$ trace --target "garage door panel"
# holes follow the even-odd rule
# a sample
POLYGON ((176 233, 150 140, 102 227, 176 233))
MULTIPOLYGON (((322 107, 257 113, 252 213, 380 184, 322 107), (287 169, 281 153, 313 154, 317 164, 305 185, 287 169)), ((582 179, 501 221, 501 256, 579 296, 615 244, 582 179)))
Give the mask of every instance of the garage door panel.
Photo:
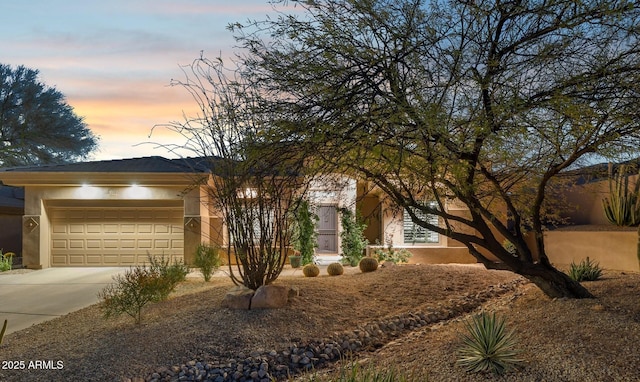
POLYGON ((164 209, 160 208, 136 209, 95 209, 89 208, 74 210, 66 210, 63 206, 50 209, 51 223, 51 261, 53 266, 127 266, 148 263, 148 254, 170 256, 176 259, 183 259, 183 210, 179 208, 164 209))

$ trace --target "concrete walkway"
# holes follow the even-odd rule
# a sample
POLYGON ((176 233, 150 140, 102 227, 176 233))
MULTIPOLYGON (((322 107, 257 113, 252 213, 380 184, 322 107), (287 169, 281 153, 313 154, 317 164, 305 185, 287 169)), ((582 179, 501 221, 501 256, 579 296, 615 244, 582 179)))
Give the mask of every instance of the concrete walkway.
POLYGON ((0 326, 6 318, 8 322, 7 333, 11 333, 83 308, 98 302, 97 293, 112 281, 112 276, 127 269, 126 267, 100 268, 52 268, 30 271, 23 273, 0 274, 0 326))

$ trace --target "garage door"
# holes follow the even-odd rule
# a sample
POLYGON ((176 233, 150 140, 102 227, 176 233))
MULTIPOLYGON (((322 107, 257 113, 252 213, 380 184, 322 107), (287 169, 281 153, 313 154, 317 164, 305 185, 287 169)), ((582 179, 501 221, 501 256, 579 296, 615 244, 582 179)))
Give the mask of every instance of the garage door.
POLYGON ((163 255, 178 259, 183 259, 183 209, 174 207, 115 208, 67 207, 55 207, 49 209, 51 228, 51 266, 124 266, 142 264, 147 260, 148 255, 163 255))

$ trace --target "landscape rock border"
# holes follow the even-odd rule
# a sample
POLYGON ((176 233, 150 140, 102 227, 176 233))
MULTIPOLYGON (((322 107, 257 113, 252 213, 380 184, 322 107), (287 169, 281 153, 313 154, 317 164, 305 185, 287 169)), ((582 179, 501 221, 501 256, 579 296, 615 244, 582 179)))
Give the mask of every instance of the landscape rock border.
POLYGON ((134 378, 123 382, 200 381, 208 382, 247 381, 269 382, 274 380, 285 380, 303 372, 324 367, 345 357, 361 352, 378 348, 407 333, 417 329, 461 316, 474 310, 489 300, 514 291, 527 282, 523 279, 517 279, 511 282, 499 284, 474 294, 466 294, 449 300, 445 303, 438 303, 418 311, 404 313, 365 324, 360 328, 335 334, 327 339, 313 340, 307 343, 291 344, 289 348, 281 351, 255 352, 248 354, 240 354, 228 359, 192 360, 180 365, 160 368, 145 378, 134 378))

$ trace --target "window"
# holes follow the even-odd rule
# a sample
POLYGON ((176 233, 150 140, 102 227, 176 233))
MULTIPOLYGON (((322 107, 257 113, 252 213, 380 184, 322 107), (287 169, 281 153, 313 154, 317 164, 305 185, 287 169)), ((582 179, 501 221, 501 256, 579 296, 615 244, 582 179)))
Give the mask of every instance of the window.
MULTIPOLYGON (((439 243, 439 237, 438 233, 426 229, 418 225, 413 222, 410 215, 406 209, 403 216, 404 238, 404 244, 433 243, 439 243)), ((428 214, 418 210, 414 210, 417 217, 421 220, 433 225, 438 225, 439 220, 437 215, 428 214)), ((431 202, 427 204, 429 207, 436 208, 437 206, 436 202, 431 202)))

